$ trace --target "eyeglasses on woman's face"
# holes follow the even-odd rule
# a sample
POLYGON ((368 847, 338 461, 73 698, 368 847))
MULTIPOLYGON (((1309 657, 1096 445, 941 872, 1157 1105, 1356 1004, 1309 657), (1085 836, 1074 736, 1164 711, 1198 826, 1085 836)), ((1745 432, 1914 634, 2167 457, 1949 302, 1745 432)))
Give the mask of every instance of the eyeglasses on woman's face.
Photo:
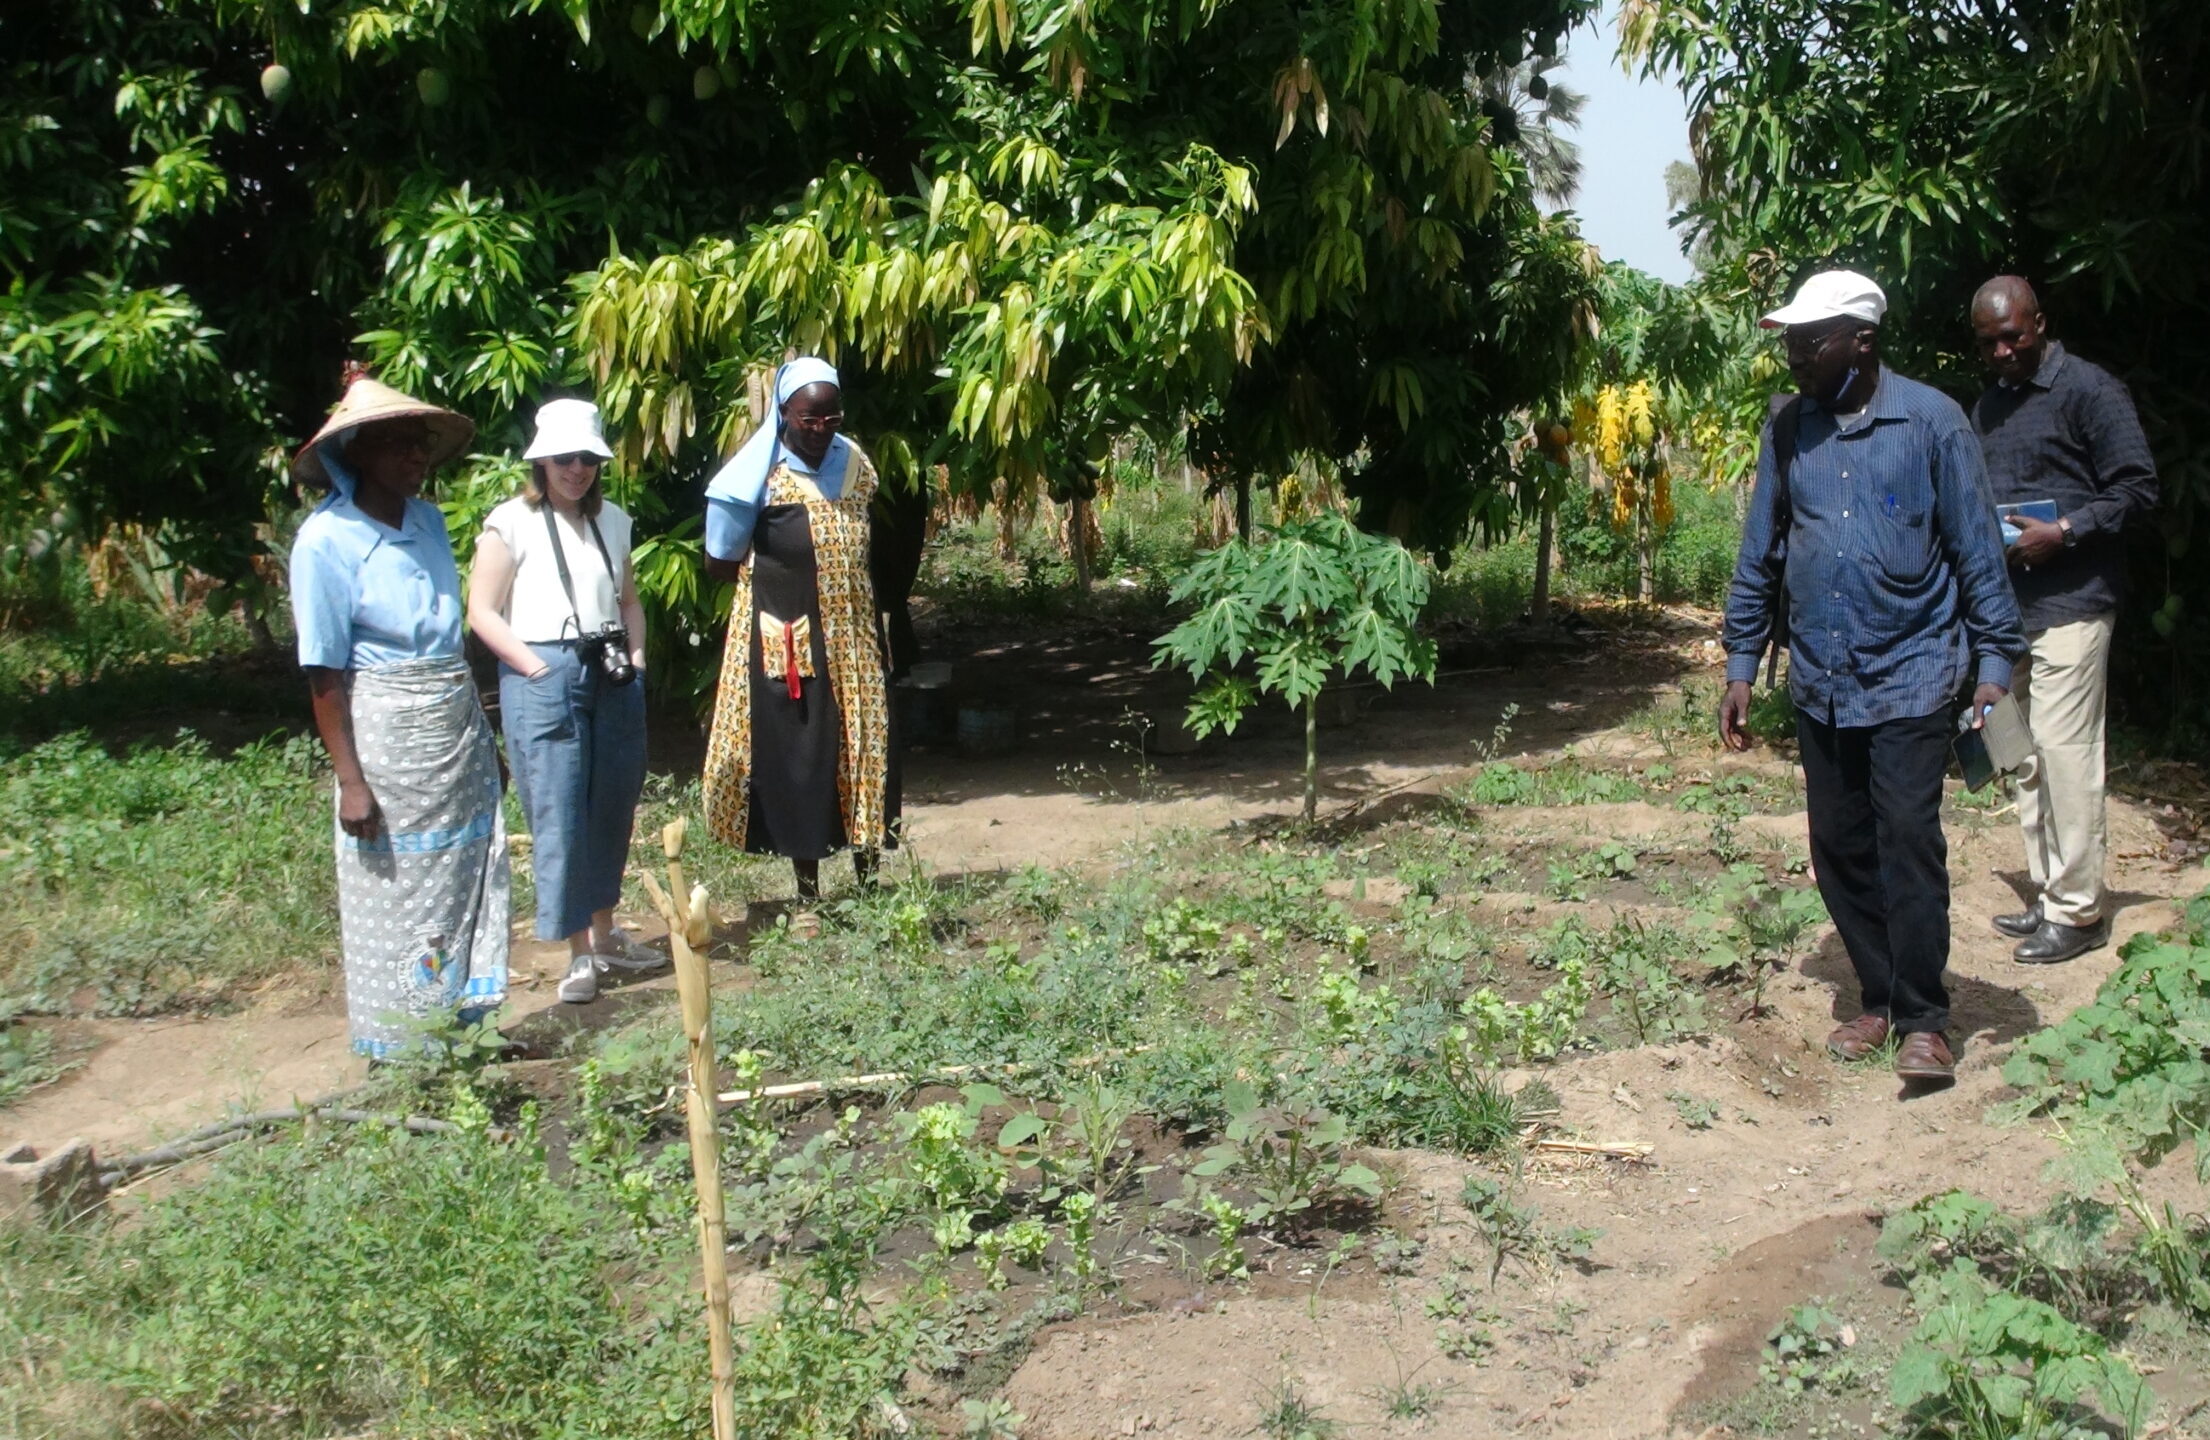
POLYGON ((793 417, 793 423, 800 428, 812 430, 827 430, 840 428, 844 418, 842 412, 820 415, 803 414, 793 417))
POLYGON ((557 455, 549 458, 548 464, 566 467, 586 466, 595 469, 604 464, 604 458, 592 452, 573 452, 567 454, 557 455))

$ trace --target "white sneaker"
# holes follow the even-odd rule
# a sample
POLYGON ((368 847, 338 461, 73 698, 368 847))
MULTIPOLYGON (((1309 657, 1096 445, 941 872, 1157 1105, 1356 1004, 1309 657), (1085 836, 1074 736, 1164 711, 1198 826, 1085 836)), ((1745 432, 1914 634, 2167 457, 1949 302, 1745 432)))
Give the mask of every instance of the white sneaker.
POLYGON ((598 952, 594 957, 601 972, 616 970, 641 972, 657 969, 669 964, 669 956, 653 948, 640 944, 621 927, 616 926, 611 929, 609 949, 598 952))
POLYGON ((559 1001, 574 1004, 585 1004, 596 1000, 598 991, 598 969, 595 955, 584 954, 573 958, 570 968, 557 987, 559 1001))

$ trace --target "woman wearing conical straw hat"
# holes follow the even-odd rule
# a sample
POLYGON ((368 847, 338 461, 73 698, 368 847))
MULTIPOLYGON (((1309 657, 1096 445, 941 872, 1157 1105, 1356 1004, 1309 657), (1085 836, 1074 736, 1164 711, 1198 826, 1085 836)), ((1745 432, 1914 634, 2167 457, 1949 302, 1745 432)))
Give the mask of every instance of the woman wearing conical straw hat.
MULTIPOLYGON (((861 449, 842 434, 843 398, 837 371, 819 357, 785 363, 774 375, 770 419, 708 483, 704 565, 710 577, 737 583, 703 780, 708 823, 717 837, 755 853, 774 853, 793 860, 801 906, 819 897, 819 860, 851 847, 859 880, 871 883, 880 851, 896 845, 901 789, 888 705, 889 649, 871 570, 877 472, 861 449)), ((802 930, 818 923, 803 909, 795 922, 802 930)))
POLYGON ((420 1045, 443 1017, 476 1020, 504 1001, 507 983, 509 870, 494 740, 462 653, 464 601, 442 513, 419 494, 432 470, 462 453, 474 435, 473 422, 354 372, 336 409, 292 461, 293 476, 330 492, 302 525, 290 555, 290 582, 300 661, 308 677, 316 722, 337 776, 335 841, 350 1034, 354 1050, 377 1060, 420 1045))

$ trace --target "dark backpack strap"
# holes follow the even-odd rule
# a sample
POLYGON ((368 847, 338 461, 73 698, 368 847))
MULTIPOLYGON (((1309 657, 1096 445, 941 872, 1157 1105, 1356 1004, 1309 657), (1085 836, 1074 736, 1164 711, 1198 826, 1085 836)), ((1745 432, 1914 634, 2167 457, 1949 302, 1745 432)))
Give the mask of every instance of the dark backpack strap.
POLYGON ((1781 584, 1774 604, 1768 648, 1766 683, 1769 688, 1776 683, 1780 654, 1788 645, 1787 604, 1785 573, 1787 534, 1791 513, 1790 482, 1792 467, 1797 456, 1804 399, 1800 394, 1784 394, 1771 397, 1768 415, 1778 489, 1779 531, 1778 542, 1781 547, 1781 584))
POLYGON ((1787 487, 1798 447, 1803 403, 1803 396, 1796 394, 1784 394, 1771 397, 1768 418, 1772 429, 1776 469, 1782 487, 1781 498, 1784 506, 1788 499, 1787 487))

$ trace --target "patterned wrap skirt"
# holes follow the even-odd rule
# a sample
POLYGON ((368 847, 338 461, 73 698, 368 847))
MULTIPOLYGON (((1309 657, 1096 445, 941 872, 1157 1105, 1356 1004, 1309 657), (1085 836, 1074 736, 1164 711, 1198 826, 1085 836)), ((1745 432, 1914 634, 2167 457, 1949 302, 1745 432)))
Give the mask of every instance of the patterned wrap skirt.
POLYGON ((384 829, 368 841, 349 836, 333 820, 350 1036, 355 1052, 378 1058, 419 1046, 434 1017, 490 1010, 505 999, 508 973, 510 871, 493 734, 464 661, 456 657, 419 660, 348 673, 354 742, 366 781, 380 808, 384 829))

